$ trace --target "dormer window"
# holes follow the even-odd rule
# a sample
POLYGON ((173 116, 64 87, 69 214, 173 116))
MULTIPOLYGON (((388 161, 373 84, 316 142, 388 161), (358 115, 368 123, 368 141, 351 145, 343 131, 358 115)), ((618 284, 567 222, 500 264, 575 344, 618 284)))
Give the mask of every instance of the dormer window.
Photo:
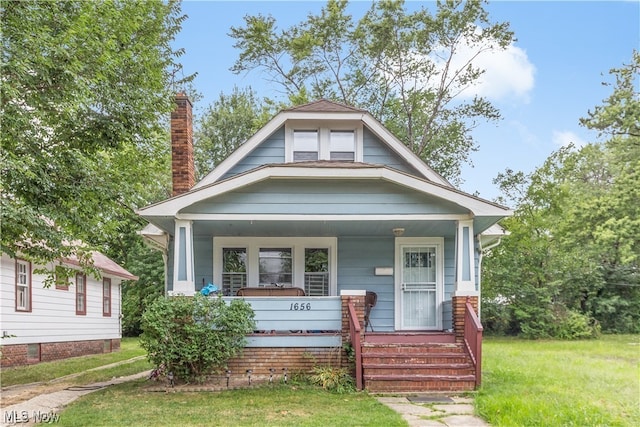
POLYGON ((293 130, 293 162, 302 161, 317 161, 319 158, 319 145, 318 130, 293 130))
POLYGON ((344 162, 362 162, 363 134, 363 127, 361 122, 353 121, 335 122, 302 121, 287 121, 285 134, 286 162, 299 162, 325 160, 344 162))
POLYGON ((355 141, 355 131, 330 131, 329 148, 330 160, 335 161, 348 161, 352 162, 355 161, 355 150, 356 146, 355 141))

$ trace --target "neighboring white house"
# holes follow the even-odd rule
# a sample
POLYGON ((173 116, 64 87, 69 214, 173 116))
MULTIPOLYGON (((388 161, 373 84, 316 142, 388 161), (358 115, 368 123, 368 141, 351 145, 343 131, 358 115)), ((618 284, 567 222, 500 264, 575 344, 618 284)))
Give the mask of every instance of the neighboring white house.
MULTIPOLYGON (((45 275, 33 273, 39 267, 24 259, 14 259, 2 253, 0 260, 0 303, 1 363, 2 367, 22 365, 117 350, 120 348, 121 330, 121 283, 126 280, 137 280, 135 276, 101 253, 93 252, 93 266, 102 273, 99 279, 83 273, 75 260, 64 259, 64 265, 77 271, 70 277, 56 277, 56 284, 45 288, 45 275)), ((52 263, 48 268, 52 272, 55 267, 52 263)))

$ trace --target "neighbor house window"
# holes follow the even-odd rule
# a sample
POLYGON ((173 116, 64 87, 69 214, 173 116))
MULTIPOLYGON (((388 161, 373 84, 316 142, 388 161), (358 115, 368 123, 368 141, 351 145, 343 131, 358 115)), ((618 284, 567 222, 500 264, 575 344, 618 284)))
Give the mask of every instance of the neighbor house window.
POLYGON ((319 149, 318 130, 295 130, 293 133, 293 161, 315 161, 319 159, 319 149))
POLYGON ((331 131, 329 140, 330 160, 337 161, 349 161, 353 162, 355 159, 355 133, 352 131, 331 131))
POLYGON ((103 278, 103 316, 111 316, 111 289, 112 291, 111 283, 111 279, 107 278, 103 278))
POLYGON ((16 298, 15 305, 16 311, 24 311, 28 312, 31 311, 31 300, 32 296, 31 283, 31 263, 23 260, 16 260, 15 288, 16 292, 16 298))
POLYGON ((305 248, 305 261, 304 284, 305 294, 309 296, 328 296, 330 291, 329 280, 329 252, 328 248, 305 248))
POLYGON ((55 288, 61 290, 69 290, 70 280, 69 272, 62 266, 55 266, 55 288))
POLYGON ((292 252, 291 248, 260 248, 259 255, 259 285, 263 286, 267 285, 277 285, 292 286, 292 252))
POLYGON ((247 286, 247 252, 246 248, 224 248, 223 253, 222 291, 224 295, 235 296, 239 289, 247 286))
POLYGON ((87 298, 86 292, 87 288, 86 287, 86 275, 77 272, 76 277, 76 315, 86 315, 86 296, 87 298))

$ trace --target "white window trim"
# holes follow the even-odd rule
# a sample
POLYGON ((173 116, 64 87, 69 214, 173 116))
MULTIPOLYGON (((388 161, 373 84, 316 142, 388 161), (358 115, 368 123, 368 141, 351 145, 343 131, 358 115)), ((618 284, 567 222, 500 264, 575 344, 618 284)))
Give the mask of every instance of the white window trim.
POLYGON ((395 239, 395 314, 395 330, 402 330, 402 309, 401 305, 402 265, 402 248, 406 246, 435 247, 436 249, 436 326, 433 330, 438 330, 442 329, 442 304, 444 300, 444 238, 440 237, 400 237, 395 239))
POLYGON ((286 122, 285 127, 285 162, 288 163, 294 162, 293 157, 293 135, 296 130, 318 130, 319 145, 318 160, 330 160, 329 140, 331 131, 353 131, 355 138, 355 145, 354 162, 363 162, 363 132, 363 125, 361 121, 335 121, 299 120, 291 120, 286 122))
POLYGON ((15 310, 19 312, 32 312, 32 286, 31 263, 28 261, 16 259, 15 275, 15 310), (19 288, 23 288, 26 302, 26 306, 19 305, 19 288), (19 283, 20 270, 19 266, 25 266, 25 280, 27 282, 23 284, 19 283))
POLYGON ((214 283, 222 285, 223 263, 223 248, 247 248, 247 286, 252 287, 257 286, 259 282, 259 266, 258 261, 260 248, 286 247, 292 248, 293 276, 293 286, 304 288, 305 260, 305 248, 328 248, 329 252, 330 295, 337 295, 337 238, 333 237, 213 237, 213 273, 214 283))

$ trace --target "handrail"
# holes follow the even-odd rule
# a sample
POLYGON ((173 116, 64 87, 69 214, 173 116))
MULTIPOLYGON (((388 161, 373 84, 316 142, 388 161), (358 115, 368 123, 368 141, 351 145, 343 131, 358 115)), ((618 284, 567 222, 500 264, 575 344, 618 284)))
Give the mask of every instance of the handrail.
POLYGON ((354 351, 356 376, 356 384, 357 390, 363 390, 363 375, 362 368, 361 345, 360 337, 361 335, 361 329, 353 302, 349 298, 348 305, 349 329, 351 345, 354 351))
POLYGON ((464 338, 464 342, 470 355, 475 368, 475 385, 477 389, 481 384, 482 343, 483 328, 469 298, 467 298, 465 306, 464 338))

